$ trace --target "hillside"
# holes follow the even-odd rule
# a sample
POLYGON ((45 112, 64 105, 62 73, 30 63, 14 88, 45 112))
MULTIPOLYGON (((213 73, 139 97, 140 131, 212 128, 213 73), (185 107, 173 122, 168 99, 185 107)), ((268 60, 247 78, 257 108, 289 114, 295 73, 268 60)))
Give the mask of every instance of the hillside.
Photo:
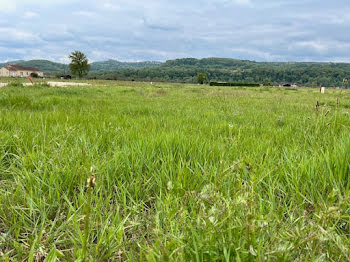
POLYGON ((157 67, 151 68, 131 69, 109 72, 90 73, 89 77, 113 80, 130 80, 153 81, 160 81, 181 82, 196 83, 198 73, 204 73, 208 75, 209 80, 214 81, 241 82, 249 82, 278 84, 287 82, 307 86, 338 86, 349 87, 349 82, 343 83, 343 78, 350 78, 350 63, 344 63, 288 62, 260 62, 222 58, 207 58, 203 59, 187 58, 182 59, 170 60, 157 67))
MULTIPOLYGON (((108 61, 95 62, 91 63, 91 72, 101 72, 116 71, 126 69, 136 69, 153 67, 158 66, 162 63, 160 62, 154 62, 150 61, 142 62, 122 62, 114 60, 106 60, 108 61)), ((45 72, 59 72, 68 71, 68 65, 66 64, 54 62, 46 60, 31 60, 27 61, 21 60, 11 61, 7 63, 0 63, 0 67, 5 66, 8 64, 15 64, 19 65, 39 68, 45 72)))
POLYGON ((14 64, 23 66, 34 67, 38 68, 44 71, 45 72, 57 72, 67 70, 68 66, 64 64, 50 61, 48 60, 30 60, 28 61, 19 60, 15 61, 10 61, 6 63, 2 63, 1 62, 0 67, 5 66, 8 64, 14 64))
POLYGON ((126 69, 133 69, 146 68, 158 66, 162 64, 161 62, 146 61, 144 62, 122 62, 115 60, 106 60, 108 61, 95 62, 91 63, 91 71, 94 72, 99 72, 114 71, 126 69))
POLYGON ((281 68, 286 69, 314 69, 335 68, 347 70, 350 70, 350 63, 343 63, 321 62, 258 62, 246 60, 241 60, 226 58, 205 58, 201 59, 189 58, 181 58, 183 59, 168 60, 162 65, 163 67, 190 68, 215 69, 229 69, 242 70, 263 68, 276 69, 276 68, 281 69, 281 68))
MULTIPOLYGON (((91 63, 91 68, 88 78, 96 79, 119 80, 162 81, 196 83, 196 77, 198 73, 204 73, 208 75, 209 80, 214 81, 249 82, 278 84, 285 82, 308 86, 339 86, 350 87, 349 82, 343 83, 343 78, 350 78, 350 63, 344 63, 293 62, 259 62, 226 58, 206 58, 202 59, 188 58, 169 60, 164 63, 158 62, 123 62, 112 60, 91 63)), ((65 71, 68 72, 68 65, 44 60, 36 60, 24 61, 20 60, 9 63, 36 67, 46 72, 61 74, 65 71)))

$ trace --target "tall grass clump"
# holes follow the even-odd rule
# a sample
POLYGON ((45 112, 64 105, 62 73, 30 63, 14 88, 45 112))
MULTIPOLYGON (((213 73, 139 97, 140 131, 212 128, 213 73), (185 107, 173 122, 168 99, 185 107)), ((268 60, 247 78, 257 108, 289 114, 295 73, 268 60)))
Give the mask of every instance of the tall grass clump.
POLYGON ((264 92, 257 88, 218 87, 172 84, 158 84, 160 89, 146 83, 107 83, 103 86, 41 88, 37 86, 20 88, 4 87, 0 91, 0 257, 5 261, 349 261, 350 213, 349 177, 350 171, 350 111, 350 93, 345 90, 331 90, 322 95, 314 89, 298 89, 293 92, 272 88, 264 92))
POLYGON ((14 79, 10 81, 9 82, 7 86, 10 87, 23 87, 23 85, 22 81, 21 81, 17 79, 14 79))

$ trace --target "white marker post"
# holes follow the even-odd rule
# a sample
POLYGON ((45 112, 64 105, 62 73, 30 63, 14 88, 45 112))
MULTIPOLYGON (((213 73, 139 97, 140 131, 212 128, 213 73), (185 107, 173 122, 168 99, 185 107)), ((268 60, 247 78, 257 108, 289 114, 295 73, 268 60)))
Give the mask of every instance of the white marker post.
POLYGON ((325 87, 321 87, 321 93, 324 94, 325 92, 325 87))

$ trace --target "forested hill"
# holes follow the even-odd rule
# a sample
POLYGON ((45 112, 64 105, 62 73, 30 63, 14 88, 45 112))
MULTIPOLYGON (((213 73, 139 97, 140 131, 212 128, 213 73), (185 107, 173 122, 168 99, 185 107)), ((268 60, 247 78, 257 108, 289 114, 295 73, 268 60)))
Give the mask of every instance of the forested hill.
POLYGON ((142 62, 122 62, 115 60, 106 60, 108 61, 96 62, 91 63, 91 71, 94 72, 100 72, 113 71, 127 69, 134 69, 145 68, 154 67, 158 66, 162 64, 161 62, 148 61, 142 62))
MULTIPOLYGON (((278 84, 281 83, 293 83, 308 86, 341 86, 350 87, 350 82, 343 83, 343 79, 350 79, 350 63, 338 63, 298 62, 259 62, 226 58, 206 58, 202 59, 188 58, 169 60, 164 63, 158 62, 123 62, 112 60, 91 63, 91 70, 87 78, 119 80, 163 81, 196 83, 198 73, 203 73, 207 74, 209 80, 214 81, 249 82, 278 84)), ((68 73, 68 65, 44 60, 32 60, 28 61, 15 61, 10 63, 28 66, 36 67, 46 72, 50 72, 57 75, 64 73, 68 73)), ((2 66, 7 64, 0 64, 2 66)))
POLYGON ((342 63, 320 62, 258 62, 246 60, 241 60, 226 58, 206 58, 202 59, 188 58, 184 58, 182 59, 178 59, 166 61, 163 65, 165 67, 190 68, 194 67, 208 69, 238 69, 242 70, 247 69, 305 69, 329 69, 334 68, 346 70, 350 70, 350 63, 342 63))
POLYGON ((207 58, 203 59, 187 58, 183 59, 169 60, 157 67, 138 69, 130 69, 112 72, 91 73, 89 77, 94 78, 125 80, 160 81, 183 82, 196 83, 198 73, 205 73, 211 81, 249 82, 278 84, 283 83, 293 83, 308 86, 349 86, 349 82, 343 84, 343 79, 350 78, 350 63, 328 63, 306 62, 260 62, 222 58, 207 58))
MULTIPOLYGON (((126 69, 133 69, 146 68, 150 67, 159 66, 162 62, 145 61, 147 62, 122 62, 115 60, 106 60, 108 61, 95 62, 91 63, 91 72, 104 72, 121 70, 126 69)), ((5 63, 0 63, 0 67, 6 66, 8 64, 15 64, 19 65, 39 68, 45 72, 50 72, 61 73, 68 72, 68 65, 66 64, 54 62, 46 60, 31 60, 27 61, 20 60, 16 61, 12 61, 5 63)))

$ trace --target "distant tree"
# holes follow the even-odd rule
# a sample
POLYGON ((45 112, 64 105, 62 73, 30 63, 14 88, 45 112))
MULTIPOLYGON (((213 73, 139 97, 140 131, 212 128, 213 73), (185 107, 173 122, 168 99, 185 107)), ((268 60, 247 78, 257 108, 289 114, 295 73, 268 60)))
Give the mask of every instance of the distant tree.
POLYGON ((69 65, 70 70, 74 75, 78 75, 79 78, 87 74, 90 69, 90 64, 88 63, 88 59, 85 54, 79 51, 73 51, 69 57, 71 59, 71 63, 69 65))
POLYGON ((199 84, 203 84, 208 83, 208 79, 207 75, 203 73, 199 73, 197 76, 197 81, 199 84))
POLYGON ((271 86, 271 82, 270 79, 266 78, 263 80, 263 86, 271 86))

